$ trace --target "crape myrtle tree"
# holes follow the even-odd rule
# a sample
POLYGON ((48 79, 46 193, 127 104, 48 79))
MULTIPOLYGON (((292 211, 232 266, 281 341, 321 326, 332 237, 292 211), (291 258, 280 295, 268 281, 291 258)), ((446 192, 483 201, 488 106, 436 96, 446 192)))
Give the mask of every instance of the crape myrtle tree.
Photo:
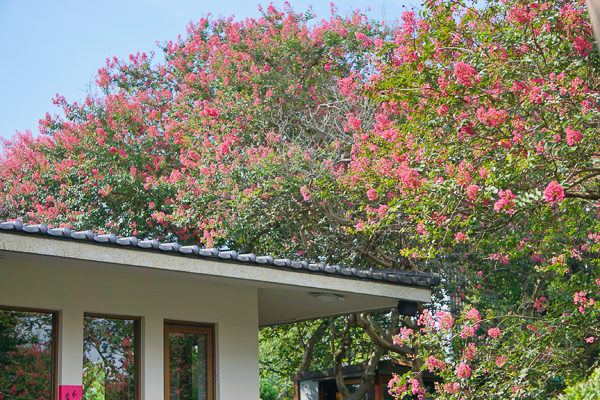
MULTIPOLYGON (((600 288, 598 265, 600 196, 600 147, 598 142, 600 61, 584 1, 491 1, 473 4, 451 0, 429 1, 418 15, 406 12, 392 42, 375 42, 379 52, 376 79, 366 90, 381 102, 374 129, 360 133, 353 147, 353 160, 342 178, 358 199, 366 189, 372 218, 355 223, 354 229, 375 235, 395 231, 411 241, 397 246, 414 264, 439 265, 444 276, 443 299, 418 317, 416 330, 403 328, 394 339, 395 344, 415 347, 424 369, 445 377, 435 396, 446 399, 546 399, 589 377, 599 362, 600 315, 596 301, 600 288)), ((426 395, 417 373, 395 378, 389 386, 395 397, 426 395)))
POLYGON ((203 20, 189 26, 187 37, 162 45, 166 62, 157 65, 145 54, 132 55, 128 61, 108 60, 97 76, 99 95, 89 95, 83 103, 69 103, 58 95, 54 102, 63 107, 65 118, 47 116, 40 123, 41 135, 36 139, 24 134, 6 142, 0 169, 2 201, 1 218, 23 217, 26 221, 107 230, 126 236, 152 237, 167 241, 221 247, 316 260, 323 255, 330 255, 332 261, 352 260, 353 250, 334 245, 323 210, 328 204, 311 202, 310 189, 317 183, 333 186, 337 201, 343 201, 344 191, 336 185, 334 172, 350 160, 353 134, 346 126, 346 115, 355 114, 372 125, 373 113, 368 99, 348 102, 337 88, 348 76, 369 71, 372 38, 385 36, 385 29, 358 13, 308 25, 313 13, 297 14, 291 10, 279 11, 270 6, 260 19, 235 22, 231 19, 203 20))
MULTIPOLYGON (((362 94, 362 86, 370 81, 375 66, 376 42, 390 39, 388 28, 355 11, 341 18, 333 9, 331 19, 312 23, 313 13, 298 14, 289 9, 280 11, 270 6, 258 20, 204 19, 189 26, 186 37, 161 45, 165 61, 153 64, 151 55, 137 54, 124 61, 112 59, 97 73, 97 88, 81 103, 69 102, 58 94, 54 102, 64 110, 64 117, 47 115, 40 123, 40 135, 36 138, 27 133, 5 142, 0 167, 0 218, 106 232, 211 247, 217 247, 318 262, 365 266, 401 266, 398 256, 380 256, 385 237, 346 228, 363 208, 341 179, 352 159, 357 129, 370 130, 375 124, 375 101, 362 94)), ((337 353, 326 359, 339 364, 373 358, 369 372, 355 398, 369 389, 374 367, 384 351, 366 341, 359 352, 353 343, 355 332, 363 332, 353 317, 326 323, 314 331, 309 323, 299 337, 302 353, 301 370, 307 370, 313 361, 315 343, 325 341, 325 351, 337 353)), ((398 329, 384 320, 388 338, 398 329)), ((101 371, 90 366, 90 386, 94 383, 93 374, 101 371)))

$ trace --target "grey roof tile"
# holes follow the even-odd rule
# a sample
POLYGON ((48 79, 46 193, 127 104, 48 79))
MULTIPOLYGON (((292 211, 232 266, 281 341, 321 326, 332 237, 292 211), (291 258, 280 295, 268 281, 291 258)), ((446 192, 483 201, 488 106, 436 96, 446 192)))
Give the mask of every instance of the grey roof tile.
POLYGON ((304 271, 310 273, 336 275, 336 276, 380 281, 391 283, 415 286, 430 287, 438 285, 440 281, 439 275, 435 274, 412 271, 358 268, 335 265, 325 265, 321 263, 314 263, 310 264, 306 261, 294 261, 287 258, 283 259, 276 259, 272 256, 257 256, 253 254, 238 254, 235 250, 221 251, 215 248, 200 248, 196 245, 188 246, 182 246, 176 242, 168 243, 162 243, 155 239, 141 240, 136 237, 117 237, 114 233, 104 234, 96 234, 92 230, 82 231, 73 231, 69 228, 50 228, 45 224, 29 225, 18 221, 0 221, 0 231, 25 234, 48 235, 59 238, 81 241, 90 241, 109 246, 115 244, 119 246, 161 251, 204 258, 211 258, 252 265, 260 264, 293 271, 304 271))

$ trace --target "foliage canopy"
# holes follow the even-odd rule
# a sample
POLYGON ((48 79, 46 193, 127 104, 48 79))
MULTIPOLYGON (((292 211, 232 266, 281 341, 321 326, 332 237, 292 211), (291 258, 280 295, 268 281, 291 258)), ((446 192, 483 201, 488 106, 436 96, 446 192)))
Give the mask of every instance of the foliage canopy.
MULTIPOLYGON (((400 26, 389 28, 357 13, 309 24, 312 15, 269 7, 258 21, 204 20, 189 26, 187 37, 163 46, 166 62, 154 65, 145 54, 132 55, 129 61, 109 60, 97 77, 100 94, 90 95, 82 105, 57 98, 67 117, 48 117, 41 121, 41 136, 21 135, 6 143, 0 163, 0 216, 140 236, 330 263, 439 271, 445 279, 432 304, 417 320, 405 319, 396 338, 373 328, 381 337, 372 355, 378 360, 385 350, 414 358, 414 372, 394 380, 390 390, 398 396, 425 396, 419 373, 428 368, 445 378, 435 397, 447 399, 545 399, 588 377, 599 362, 600 316, 595 298, 600 288, 598 265, 600 197, 597 130, 600 120, 599 59, 584 4, 577 0, 491 0, 473 5, 459 0, 426 1, 420 13, 404 12, 400 26)), ((331 324, 332 364, 348 362, 347 333, 378 326, 369 315, 356 315, 331 324)), ((287 327, 273 336, 279 340, 289 333, 287 327)))

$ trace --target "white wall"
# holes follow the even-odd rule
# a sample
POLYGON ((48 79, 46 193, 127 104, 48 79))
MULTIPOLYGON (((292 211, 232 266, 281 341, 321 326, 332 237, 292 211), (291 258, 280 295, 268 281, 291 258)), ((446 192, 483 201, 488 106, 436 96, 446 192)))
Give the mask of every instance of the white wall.
POLYGON ((163 345, 163 320, 168 319, 216 324, 216 346, 217 400, 257 400, 259 396, 258 361, 258 310, 257 289, 249 286, 231 286, 205 281, 200 275, 156 272, 147 269, 89 262, 37 256, 18 263, 0 259, 0 305, 60 310, 59 371, 59 385, 82 385, 83 313, 88 312, 142 317, 142 399, 164 400, 163 345))

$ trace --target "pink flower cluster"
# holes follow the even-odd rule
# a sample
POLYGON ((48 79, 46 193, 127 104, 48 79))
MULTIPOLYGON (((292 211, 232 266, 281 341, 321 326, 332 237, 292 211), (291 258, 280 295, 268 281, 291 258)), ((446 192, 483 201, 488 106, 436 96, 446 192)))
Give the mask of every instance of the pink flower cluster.
POLYGON ((367 191, 367 195, 368 199, 372 201, 377 200, 378 197, 377 192, 375 189, 371 188, 370 187, 367 191))
POLYGON ((481 318, 479 312, 476 308, 471 308, 467 314, 466 313, 465 319, 477 322, 481 321, 481 318))
POLYGON ((420 384, 418 380, 413 378, 408 378, 408 382, 411 386, 411 391, 413 395, 418 395, 418 400, 423 400, 426 389, 422 386, 420 384))
POLYGON ((388 382, 388 393, 393 396, 399 396, 403 394, 407 389, 407 385, 406 384, 400 385, 401 380, 399 376, 398 375, 394 375, 392 379, 388 382))
POLYGON ((576 293, 575 293, 573 298, 575 305, 579 304, 579 308, 578 309, 580 313, 584 314, 586 309, 594 306, 595 302, 593 298, 587 299, 585 292, 581 291, 576 293))
POLYGON ((509 214, 513 214, 515 212, 514 205, 514 201, 513 201, 516 197, 509 188, 505 191, 501 190, 500 189, 499 194, 500 199, 494 204, 494 210, 498 213, 505 211, 509 214))
POLYGON ((582 139, 582 136, 580 131, 573 130, 571 127, 567 127, 566 132, 566 140, 568 145, 571 146, 575 145, 576 143, 580 143, 582 139))
POLYGON ((437 321, 436 325, 435 325, 438 330, 443 330, 448 331, 452 328, 454 324, 454 320, 452 316, 449 312, 439 311, 435 314, 437 321))
POLYGON ((477 111, 477 115, 480 122, 484 124, 489 126, 498 127, 505 122, 508 118, 508 113, 504 110, 491 107, 487 110, 483 107, 480 107, 477 111))
POLYGON ((508 360, 510 358, 506 355, 503 355, 498 357, 497 357, 495 362, 498 367, 499 367, 503 366, 508 360))
POLYGON ((471 325, 465 325, 461 332, 460 337, 464 339, 468 337, 474 337, 476 331, 480 325, 481 318, 477 309, 473 308, 465 315, 465 320, 469 321, 471 325))
POLYGON ((465 63, 461 61, 455 62, 454 71, 454 75, 456 78, 457 82, 466 86, 470 87, 474 82, 476 83, 480 80, 476 78, 478 72, 469 64, 465 63))
POLYGON ((507 18, 508 21, 514 24, 525 24, 530 22, 535 16, 537 14, 535 10, 526 5, 518 5, 511 8, 508 13, 507 18))
POLYGON ((309 190, 305 187, 307 186, 302 186, 300 189, 300 191, 304 200, 304 201, 308 202, 311 201, 312 197, 309 190))
POLYGON ((490 328, 488 331, 488 335, 493 338, 497 338, 501 336, 501 330, 497 327, 493 328, 490 328))
POLYGON ((551 181, 548 185, 544 191, 545 200, 549 203, 555 203, 563 201, 565 197, 564 190, 560 184, 556 181, 551 181))
POLYGON ((534 302, 534 306, 539 314, 541 312, 545 310, 546 310, 547 306, 546 305, 546 297, 542 296, 539 299, 534 302))
POLYGON ((435 327, 435 321, 432 315, 429 310, 424 310, 419 316, 418 320, 417 321, 417 325, 424 328, 422 330, 426 331, 435 327))
POLYGON ((464 363, 461 363, 458 367, 456 371, 458 377, 463 378, 469 378, 471 375, 472 371, 470 367, 464 363))
POLYGON ((591 43, 588 41, 582 36, 578 36, 574 38, 573 43, 574 49, 583 57, 587 57, 588 53, 589 50, 593 47, 591 43))
POLYGON ((427 359, 425 363, 425 365, 427 368, 429 372, 433 372, 435 368, 437 368, 441 370, 446 370, 447 366, 445 362, 441 360, 440 360, 433 355, 430 355, 427 359))
POLYGON ((456 382, 452 383, 450 382, 444 385, 444 391, 450 394, 454 394, 460 391, 460 384, 456 382))
POLYGON ((463 360, 469 361, 470 363, 477 352, 477 350, 474 343, 470 343, 468 347, 467 348, 463 350, 463 360))
POLYGON ((474 200, 479 190, 479 186, 477 185, 469 185, 466 190, 467 196, 470 200, 474 200))
POLYGON ((400 333, 399 335, 395 335, 392 337, 394 345, 405 345, 410 339, 410 338, 413 334, 413 330, 409 328, 400 328, 400 333))
POLYGON ((467 240, 467 236, 462 232, 458 232, 455 236, 455 241, 458 243, 463 242, 467 240))

